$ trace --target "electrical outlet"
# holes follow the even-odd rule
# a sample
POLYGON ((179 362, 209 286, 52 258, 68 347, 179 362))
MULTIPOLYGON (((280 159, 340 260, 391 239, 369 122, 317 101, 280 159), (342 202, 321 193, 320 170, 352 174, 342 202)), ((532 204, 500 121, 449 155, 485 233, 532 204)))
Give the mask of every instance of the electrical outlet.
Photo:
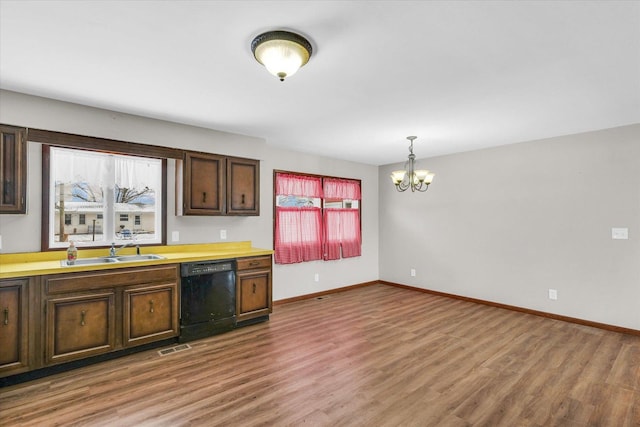
POLYGON ((553 289, 549 289, 548 291, 548 295, 549 299, 553 300, 557 300, 558 298, 557 290, 553 289))
POLYGON ((416 275, 416 270, 412 268, 410 271, 410 273, 411 277, 415 277, 416 275))
POLYGON ((612 228, 612 239, 628 240, 628 228, 612 228))
POLYGON ((314 281, 317 282, 319 282, 319 274, 317 273, 315 273, 314 277, 314 281))
POLYGON ((172 234, 172 241, 174 242, 178 242, 179 240, 179 231, 173 231, 172 234))
POLYGON ((220 239, 222 240, 226 240, 227 238, 227 230, 220 230, 220 239))

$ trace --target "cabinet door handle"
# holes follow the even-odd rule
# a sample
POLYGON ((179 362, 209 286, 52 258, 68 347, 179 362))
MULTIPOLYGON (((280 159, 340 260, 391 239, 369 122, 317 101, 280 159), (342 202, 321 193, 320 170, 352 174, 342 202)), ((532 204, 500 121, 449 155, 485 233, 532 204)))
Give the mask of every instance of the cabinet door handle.
POLYGON ((150 308, 149 312, 152 313, 154 313, 154 301, 152 300, 149 301, 150 308))
POLYGON ((202 202, 205 203, 206 201, 206 192, 203 192, 203 197, 202 202))
POLYGON ((81 312, 81 323, 80 321, 81 326, 85 326, 86 324, 85 318, 86 316, 86 312, 87 311, 83 310, 81 312))
POLYGON ((9 310, 7 306, 3 311, 4 315, 3 325, 8 325, 9 323, 9 310))
POLYGON ((245 194, 242 194, 241 197, 241 204, 244 205, 245 203, 245 194))
POLYGON ((253 283, 253 292, 255 295, 256 291, 256 285, 257 284, 253 283))

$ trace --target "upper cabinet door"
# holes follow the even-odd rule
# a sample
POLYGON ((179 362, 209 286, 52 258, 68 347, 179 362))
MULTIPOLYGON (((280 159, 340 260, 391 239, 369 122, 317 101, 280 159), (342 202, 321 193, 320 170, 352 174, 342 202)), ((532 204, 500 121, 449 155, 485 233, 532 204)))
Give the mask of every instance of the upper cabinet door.
POLYGON ((232 215, 259 215, 259 161, 255 160, 239 158, 227 158, 227 214, 232 215))
POLYGON ((25 200, 26 194, 26 129, 9 126, 0 125, 0 213, 15 214, 22 214, 26 213, 26 204, 25 200))
POLYGON ((183 159, 176 162, 176 215, 236 215, 259 216, 260 185, 259 180, 259 160, 223 156, 198 152, 185 151, 183 159))
POLYGON ((186 215, 222 215, 225 211, 225 200, 224 196, 225 182, 225 157, 216 155, 203 153, 186 152, 184 160, 183 213, 186 215))

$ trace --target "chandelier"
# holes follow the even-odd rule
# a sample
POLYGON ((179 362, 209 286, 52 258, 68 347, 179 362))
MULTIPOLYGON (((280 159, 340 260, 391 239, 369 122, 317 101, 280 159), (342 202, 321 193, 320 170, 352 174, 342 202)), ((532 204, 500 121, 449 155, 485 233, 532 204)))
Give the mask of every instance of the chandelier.
POLYGON ((286 31, 271 31, 259 35, 252 40, 251 49, 256 60, 267 68, 270 73, 277 77, 282 81, 287 77, 292 76, 297 70, 308 62, 312 53, 312 47, 309 41, 302 36, 298 34, 286 31))
POLYGON ((391 172, 391 178, 398 192, 403 192, 410 188, 412 192, 418 191, 421 192, 426 192, 435 175, 428 170, 424 169, 416 169, 415 155, 413 152, 413 141, 418 137, 414 136, 409 136, 406 138, 410 141, 408 161, 404 164, 405 170, 399 170, 391 172))

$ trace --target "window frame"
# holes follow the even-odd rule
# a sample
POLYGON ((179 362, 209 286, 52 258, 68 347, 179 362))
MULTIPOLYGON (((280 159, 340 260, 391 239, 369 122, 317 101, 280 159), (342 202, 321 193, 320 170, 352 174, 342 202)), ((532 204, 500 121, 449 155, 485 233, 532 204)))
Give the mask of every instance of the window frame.
MULTIPOLYGON (((320 178, 322 187, 324 187, 324 179, 334 179, 354 181, 358 182, 361 194, 362 194, 362 179, 350 178, 326 175, 322 175, 307 173, 273 169, 273 224, 272 228, 273 232, 273 248, 276 249, 276 221, 278 202, 276 183, 277 174, 285 174, 309 177, 320 178)), ((343 199, 325 199, 324 196, 319 199, 319 206, 321 214, 322 225, 324 228, 325 210, 334 209, 331 207, 325 207, 325 202, 335 202, 339 201, 343 202, 343 199)), ((360 200, 357 201, 357 207, 350 207, 349 209, 359 210, 359 222, 360 236, 362 236, 362 207, 363 197, 361 195, 360 200)), ((323 259, 314 261, 339 261, 345 259, 341 257, 333 260, 324 260, 324 253, 323 254, 323 259)), ((280 265, 292 265, 290 264, 277 264, 280 265)), ((313 262, 311 261, 301 261, 304 262, 313 262)), ((324 252, 324 244, 323 246, 323 252, 324 252)))
MULTIPOLYGON (((49 247, 49 231, 50 195, 48 190, 50 186, 50 146, 122 155, 132 155, 138 157, 147 157, 161 160, 161 193, 162 197, 160 217, 161 239, 160 243, 141 243, 140 246, 167 245, 167 159, 182 159, 182 150, 108 139, 35 129, 28 129, 27 137, 28 141, 42 144, 42 188, 41 243, 41 251, 54 251, 65 250, 65 248, 49 247)), ((97 249, 111 246, 107 243, 103 245, 90 247, 97 249)))

